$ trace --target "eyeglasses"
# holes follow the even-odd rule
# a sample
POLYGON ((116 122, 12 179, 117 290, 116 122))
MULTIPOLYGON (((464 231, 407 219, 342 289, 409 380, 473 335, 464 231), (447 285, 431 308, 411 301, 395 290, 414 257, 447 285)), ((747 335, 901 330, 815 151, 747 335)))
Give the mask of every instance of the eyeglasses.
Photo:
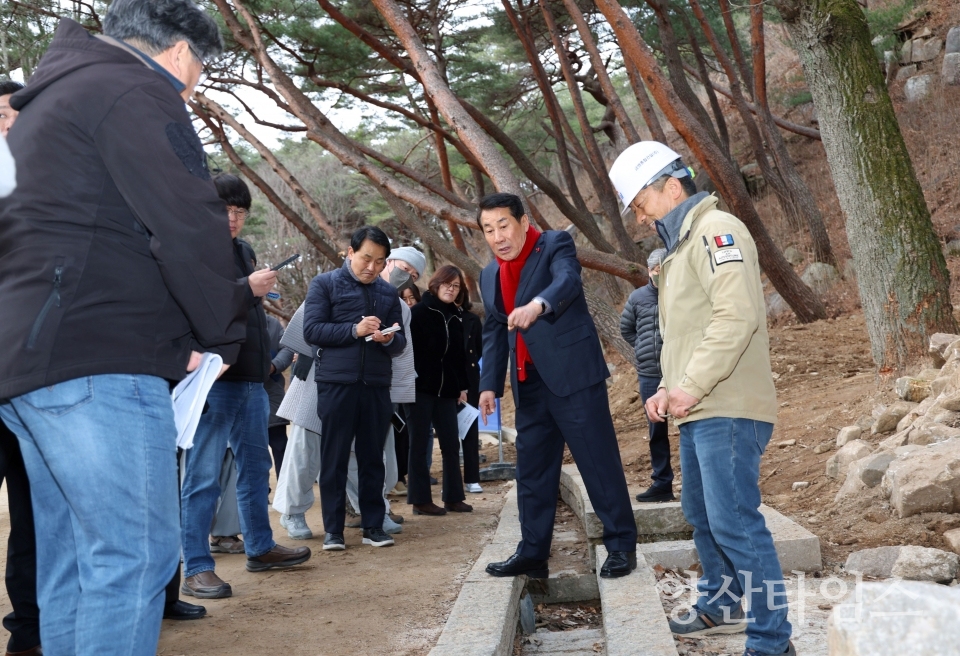
POLYGON ((452 291, 458 291, 462 288, 459 283, 441 283, 439 287, 448 289, 452 291))
POLYGON ((249 214, 248 210, 241 208, 228 207, 227 210, 228 215, 235 216, 237 219, 244 220, 249 214))

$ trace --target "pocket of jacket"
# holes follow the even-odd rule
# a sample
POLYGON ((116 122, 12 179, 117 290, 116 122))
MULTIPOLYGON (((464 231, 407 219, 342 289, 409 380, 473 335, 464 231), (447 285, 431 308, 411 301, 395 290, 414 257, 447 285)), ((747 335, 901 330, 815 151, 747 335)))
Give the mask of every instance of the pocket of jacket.
POLYGON ((34 322, 27 340, 26 349, 32 349, 35 345, 46 318, 49 313, 54 306, 60 307, 61 302, 60 289, 62 280, 64 265, 64 257, 58 257, 55 262, 52 279, 52 286, 49 294, 34 322))
POLYGON ((40 413, 56 417, 62 416, 92 401, 94 396, 92 378, 88 376, 67 381, 31 392, 21 397, 25 403, 40 413))
POLYGON ((569 346, 577 342, 590 338, 594 333, 587 324, 583 324, 572 329, 560 334, 556 336, 556 341, 559 346, 564 347, 569 346))

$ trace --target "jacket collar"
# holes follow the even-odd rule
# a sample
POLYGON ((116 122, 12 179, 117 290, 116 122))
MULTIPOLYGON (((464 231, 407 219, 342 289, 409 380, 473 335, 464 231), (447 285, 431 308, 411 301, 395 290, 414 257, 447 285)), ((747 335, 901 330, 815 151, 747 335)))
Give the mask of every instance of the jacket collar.
POLYGON ((683 225, 690 210, 697 206, 704 200, 711 196, 706 192, 701 192, 684 200, 676 207, 659 220, 655 221, 655 225, 658 235, 664 243, 669 252, 673 252, 685 232, 683 225))
POLYGON ((164 76, 174 87, 178 94, 182 92, 186 87, 184 84, 148 55, 130 44, 112 37, 100 34, 94 36, 104 42, 124 50, 140 60, 143 64, 164 76))

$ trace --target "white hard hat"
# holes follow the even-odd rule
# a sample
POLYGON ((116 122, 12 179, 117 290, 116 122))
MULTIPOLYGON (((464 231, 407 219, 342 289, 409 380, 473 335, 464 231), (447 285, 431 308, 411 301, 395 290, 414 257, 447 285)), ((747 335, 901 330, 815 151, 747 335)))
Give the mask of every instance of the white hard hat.
POLYGON ((616 190, 620 201, 624 207, 625 214, 630 204, 641 190, 664 175, 669 175, 680 178, 692 175, 692 171, 684 165, 679 154, 664 144, 654 141, 642 141, 630 146, 620 154, 610 169, 609 177, 616 190))

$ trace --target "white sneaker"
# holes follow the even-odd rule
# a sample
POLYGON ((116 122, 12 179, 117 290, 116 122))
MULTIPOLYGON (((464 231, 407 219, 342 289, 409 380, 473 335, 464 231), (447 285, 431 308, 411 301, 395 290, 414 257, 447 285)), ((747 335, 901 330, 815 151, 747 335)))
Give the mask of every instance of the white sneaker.
POLYGON ((401 533, 403 529, 401 525, 395 522, 387 515, 385 515, 382 527, 383 531, 389 535, 401 533))
POLYGON ((289 515, 281 515, 280 522, 282 527, 287 528, 288 536, 293 539, 304 540, 313 538, 313 533, 306 523, 304 513, 289 515))
POLYGON ((467 483, 466 486, 466 491, 472 493, 482 493, 483 491, 481 486, 477 483, 467 483))

